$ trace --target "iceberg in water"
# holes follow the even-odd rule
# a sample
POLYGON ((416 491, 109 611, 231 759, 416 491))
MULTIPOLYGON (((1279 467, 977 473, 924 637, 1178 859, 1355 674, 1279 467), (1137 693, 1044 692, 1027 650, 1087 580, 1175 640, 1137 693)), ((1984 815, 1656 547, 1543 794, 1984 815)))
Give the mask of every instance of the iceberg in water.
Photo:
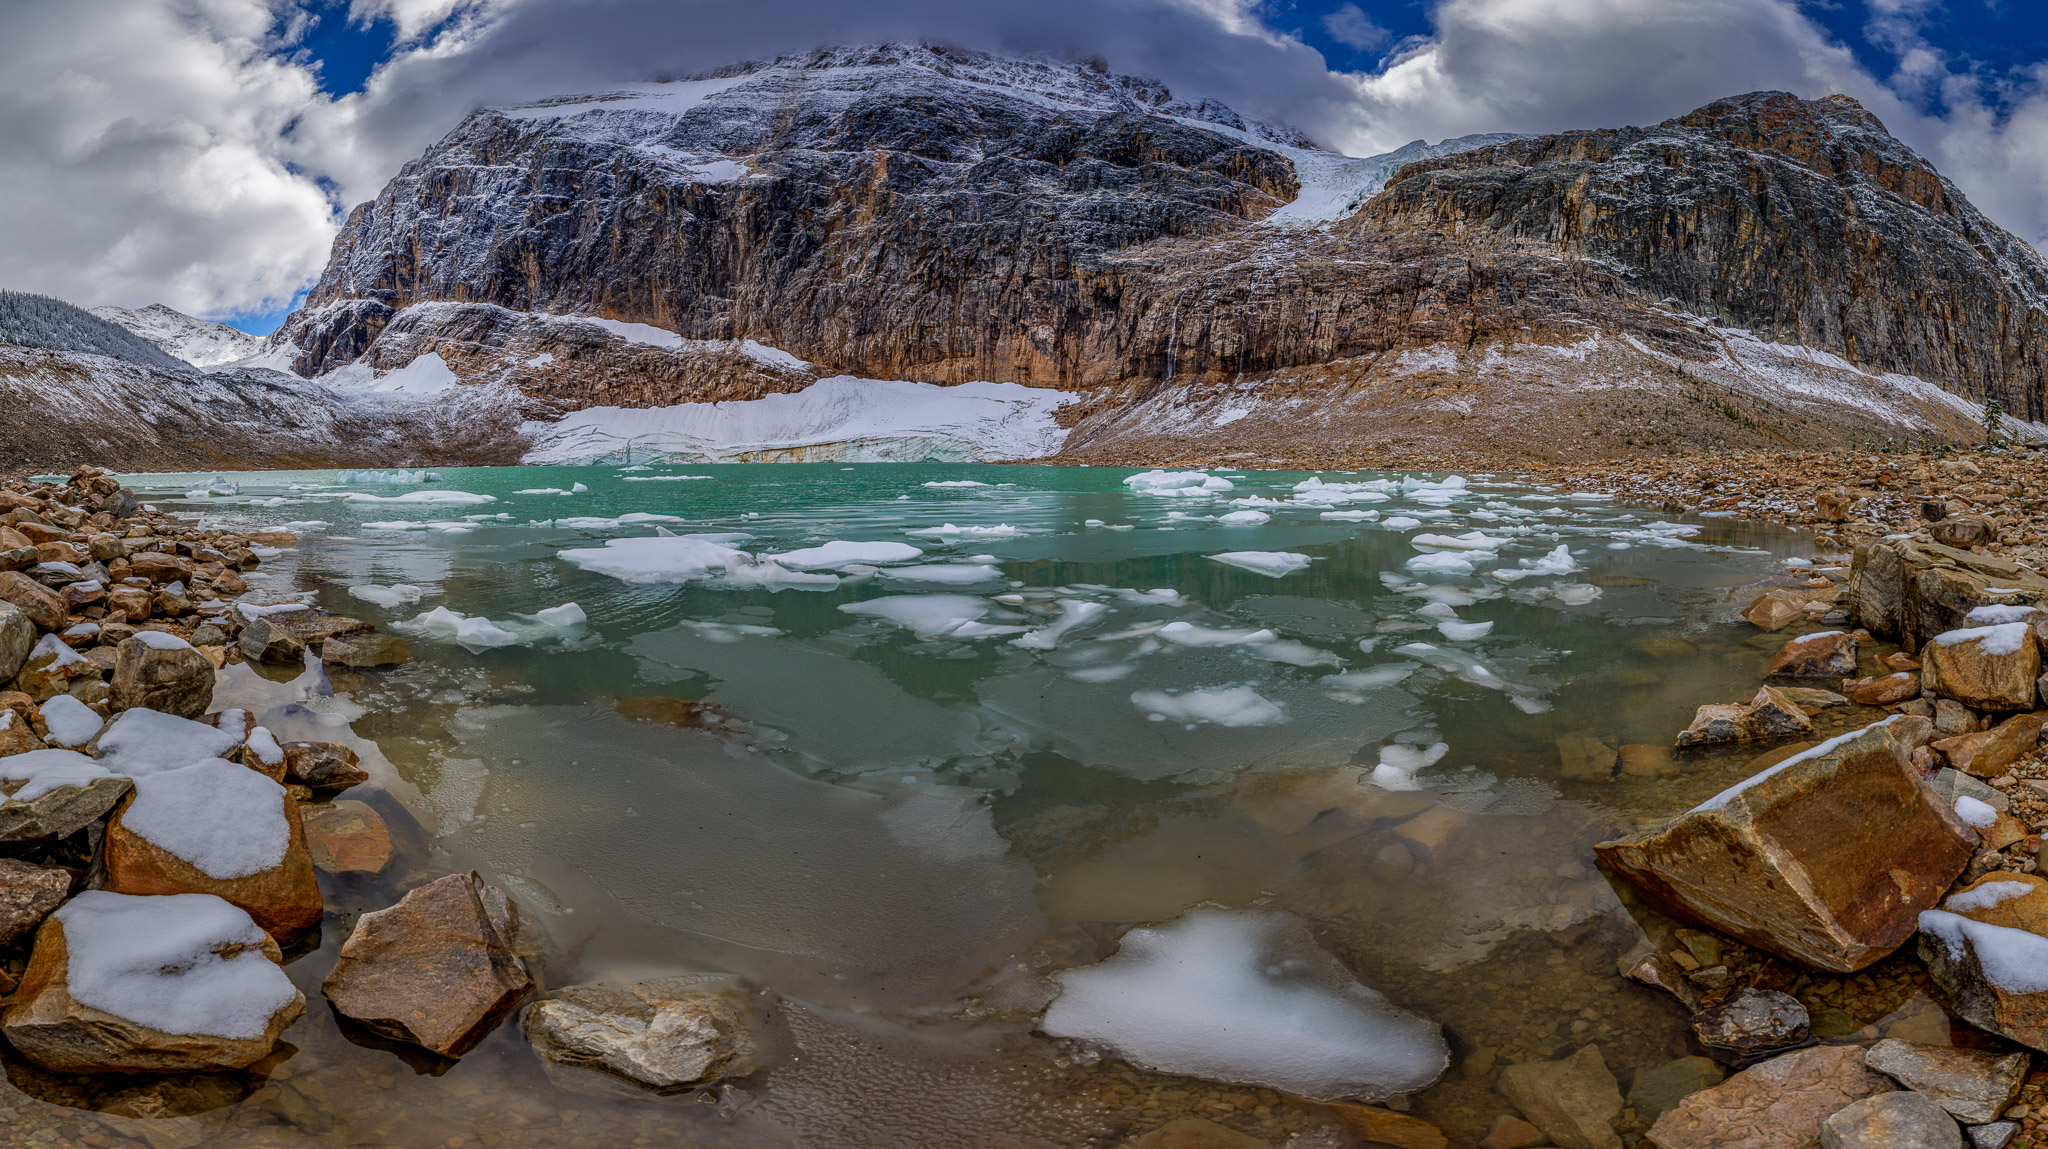
POLYGON ((1133 929, 1124 935, 1119 952, 1098 964, 1055 974, 1062 991, 1045 1012, 1040 1029, 1049 1034, 1099 1044, 1134 1063, 1167 1073, 1261 1086, 1312 1099, 1356 1098, 1374 1101, 1418 1091, 1434 1082, 1449 1064, 1449 1050, 1436 1023, 1394 1005, 1381 994, 1357 981, 1339 960, 1317 946, 1304 921, 1280 911, 1233 911, 1203 908, 1160 926, 1133 929))

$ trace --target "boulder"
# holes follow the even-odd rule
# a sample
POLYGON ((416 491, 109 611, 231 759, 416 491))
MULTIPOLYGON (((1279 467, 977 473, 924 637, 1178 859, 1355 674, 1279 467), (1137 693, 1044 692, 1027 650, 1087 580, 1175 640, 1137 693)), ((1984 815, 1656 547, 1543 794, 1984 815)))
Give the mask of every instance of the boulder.
POLYGON ((1619 758, 1617 750, 1590 735, 1575 732, 1564 735, 1555 741, 1560 760, 1560 777, 1572 780, 1608 782, 1615 778, 1619 758))
POLYGON ((58 1073, 161 1073, 240 1070, 271 1054, 283 1030, 304 1013, 304 999, 281 969, 279 946, 241 911, 211 896, 139 897, 88 890, 52 914, 39 929, 29 965, 9 1006, 0 1016, 0 1031, 23 1058, 58 1073))
POLYGON ((106 604, 108 611, 117 613, 131 623, 140 623, 146 621, 152 612, 153 600, 148 588, 139 586, 120 586, 112 589, 108 595, 106 604))
POLYGON ((1888 1092, 1852 1102, 1823 1121, 1820 1140, 1821 1149, 1963 1149, 1962 1135, 1955 1121, 1934 1102, 1914 1092, 1888 1092))
POLYGON ((266 616, 266 620, 274 627, 291 635, 307 646, 320 645, 331 639, 356 635, 373 630, 372 623, 347 616, 334 615, 317 609, 309 609, 266 616))
POLYGON ((1344 1124, 1365 1143, 1395 1149, 1447 1149, 1450 1139, 1436 1126, 1414 1116, 1375 1106, 1346 1103, 1337 1103, 1330 1107, 1344 1124))
POLYGON ((1665 909, 1808 967, 1839 972, 1859 970, 1889 953, 1913 934, 1919 911, 1932 907, 1969 861, 1978 837, 1906 762, 1888 727, 1896 718, 1827 741, 1736 784, 1658 829, 1595 845, 1596 853, 1608 866, 1665 909))
POLYGON ((322 872, 338 875, 377 875, 389 865, 393 850, 388 831, 383 821, 373 808, 359 801, 344 800, 328 805, 310 805, 302 808, 304 832, 315 867, 322 872))
POLYGON ((237 642, 237 647, 248 660, 264 663, 285 664, 303 662, 307 646, 302 639, 278 626, 269 617, 261 617, 248 622, 243 628, 237 642))
POLYGON ((363 915, 342 948, 338 961, 322 985, 335 1011, 384 1037, 414 1044, 448 1057, 460 1057, 509 1016, 535 991, 535 981, 517 947, 522 915, 511 900, 472 872, 447 876, 411 891, 395 906, 363 915))
POLYGON ((48 748, 47 743, 37 735, 32 722, 14 708, 0 709, 0 756, 17 755, 48 748))
POLYGON ((673 977, 618 987, 568 986, 525 1010, 523 1029, 552 1081, 572 1091, 631 1096, 675 1094, 726 1079, 746 1076, 761 1067, 750 993, 732 977, 706 975, 673 977))
POLYGON ((283 744, 285 780, 317 789, 341 790, 368 781, 369 774, 360 767, 360 759, 354 751, 340 744, 324 742, 291 742, 283 744))
POLYGON ((1966 1133, 1972 1149, 2004 1149, 2012 1141, 2019 1130, 2019 1121, 2005 1120, 1967 1128, 1966 1133))
POLYGON ((1809 1037, 1809 1017, 1800 1001, 1782 992, 1745 988, 1721 1003, 1699 1012, 1689 1021, 1696 1036, 1707 1052, 1730 1062, 1745 1063, 1769 1053, 1804 1043, 1809 1037))
POLYGON ((1912 648, 1942 632, 1963 626, 1971 609, 1995 603, 2036 603, 2048 600, 2048 579, 2009 560, 1933 543, 1895 540, 1862 544, 1856 549, 1846 599, 1853 622, 1880 637, 1897 639, 1912 648))
POLYGON ((163 632, 144 630, 124 640, 118 647, 117 661, 112 680, 112 703, 115 711, 141 707, 192 719, 206 712, 212 702, 215 682, 214 663, 183 639, 163 632))
POLYGON ((10 602, 0 600, 0 682, 8 681, 18 673, 37 641, 37 630, 27 613, 10 602))
POLYGON ((194 564, 188 560, 158 551, 140 551, 129 556, 130 577, 146 578, 153 584, 189 583, 194 574, 194 564))
POLYGON ((1838 486, 1832 490, 1819 493, 1816 497, 1816 516, 1820 521, 1832 523, 1847 522, 1851 511, 1858 499, 1844 487, 1838 486))
POLYGON ((1971 1024, 2037 1050, 2048 1051, 2048 882, 2037 876, 1995 870, 1947 898, 1941 909, 1930 909, 1920 915, 1919 954, 1935 982, 1949 995, 1955 1013, 1971 1024))
POLYGON ((1783 1054, 1737 1073, 1722 1084, 1687 1095, 1650 1127, 1646 1141, 1659 1149, 1810 1149, 1818 1142, 1825 1120, 1857 1100, 1892 1090, 1892 1082, 1864 1066, 1861 1048, 1854 1046, 1821 1046, 1783 1054))
POLYGON ((1991 730, 1962 735, 1932 743, 1935 749, 1942 752, 1952 767, 1983 779, 1998 777, 2008 772, 2012 765, 2037 746, 2044 724, 2048 724, 2048 713, 2015 715, 1991 730))
POLYGON ((101 671, 98 666, 72 649, 54 634, 47 634, 40 639, 11 683, 11 688, 27 694, 38 703, 60 694, 69 693, 81 682, 100 680, 101 671))
POLYGON ((1976 713, 1957 701, 1947 698, 1937 698, 1934 703, 1934 729, 1944 736, 1951 736, 1979 732, 1982 728, 1976 713))
POLYGON ((369 668, 403 665, 411 661, 413 657, 408 640, 401 636, 372 631, 358 634, 328 638, 322 643, 321 656, 324 662, 348 667, 369 668))
POLYGON ((1932 523, 1928 529, 1931 536, 1938 543, 1946 547, 1967 550, 1973 547, 1986 546, 1997 541, 1999 533, 1997 525, 1988 518, 1980 515, 1967 515, 1947 518, 1932 523))
POLYGON ((68 611, 60 595, 26 575, 16 571, 0 571, 0 598, 16 607, 41 631, 57 631, 65 628, 68 611))
POLYGON ((90 758, 71 750, 47 749, 0 759, 0 842, 33 841, 67 837, 103 817, 131 788, 129 778, 115 776, 90 758))
POLYGON ((1503 1068, 1496 1082, 1498 1090, 1561 1149, 1620 1149, 1621 1141, 1615 1127, 1622 1109, 1622 1098, 1613 1074, 1608 1070, 1598 1046, 1588 1044, 1566 1059, 1544 1062, 1526 1062, 1503 1068))
POLYGON ((2017 1099, 2028 1074, 2029 1056, 2021 1052, 2003 1056, 1991 1052, 1922 1044, 1887 1037, 1871 1046, 1865 1054, 1866 1065, 1895 1079, 1899 1083, 1937 1103, 1958 1120, 1973 1125, 1994 1122, 2017 1099))
POLYGON ((1784 686, 1777 689, 1801 708, 1809 712, 1848 704, 1850 700, 1846 695, 1833 691, 1811 687, 1784 686))
POLYGON ((0 948, 9 947, 35 930, 49 913, 61 905, 70 892, 72 881, 70 872, 58 868, 41 866, 14 858, 0 858, 0 948))
POLYGON ((1749 703, 1700 706, 1690 727, 1678 735, 1676 742, 1678 748, 1710 744, 1800 737, 1812 731, 1811 719, 1805 711, 1776 689, 1763 686, 1749 703))
POLYGON ((1547 1144, 1547 1136, 1532 1124, 1509 1114, 1498 1115, 1485 1137, 1479 1141, 1480 1149, 1529 1149, 1547 1144))
POLYGON ((2040 653, 2027 622, 2016 622, 1952 630, 1937 635, 1922 649, 1922 687, 1978 710, 2008 711, 2033 709, 2037 692, 2036 681, 2042 673, 2040 653))
POLYGON ((1767 677, 1801 677, 1842 678, 1855 675, 1857 668, 1858 641, 1854 635, 1841 631, 1824 631, 1791 639, 1781 647, 1767 672, 1767 677))
POLYGON ((1755 599, 1741 613, 1741 617, 1763 630, 1774 631, 1806 617, 1808 600, 1804 594, 1787 589, 1779 589, 1766 592, 1755 599))
POLYGON ((298 807, 282 786, 236 763, 211 758, 186 767, 137 776, 132 793, 121 801, 108 825, 104 845, 104 887, 116 892, 141 895, 203 893, 217 896, 243 909, 281 944, 290 946, 321 925, 324 909, 311 856, 306 845, 298 807))
POLYGON ((1920 675, 1909 672, 1898 672, 1888 675, 1844 683, 1850 696, 1857 704, 1867 706, 1889 706, 1918 698, 1922 690, 1920 675))

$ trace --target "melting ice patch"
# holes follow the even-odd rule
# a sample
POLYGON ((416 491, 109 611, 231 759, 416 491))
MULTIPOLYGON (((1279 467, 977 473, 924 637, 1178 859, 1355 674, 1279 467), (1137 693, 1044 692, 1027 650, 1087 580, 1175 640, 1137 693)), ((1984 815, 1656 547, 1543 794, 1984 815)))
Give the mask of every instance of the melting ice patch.
POLYGON ((857 603, 843 604, 838 608, 841 612, 878 618, 909 630, 919 638, 976 638, 1025 632, 1029 627, 985 624, 979 620, 995 611, 1004 622, 1013 617, 1004 612, 997 612, 994 604, 975 596, 934 594, 891 596, 857 603))
POLYGON ((1181 722, 1190 726, 1209 724, 1227 727, 1241 727, 1270 725, 1286 721, 1286 711, 1284 707, 1261 696, 1249 685, 1200 689, 1176 693, 1163 691, 1136 691, 1131 696, 1132 702, 1153 720, 1181 722))
POLYGON ((1106 1045, 1128 1060, 1167 1073, 1266 1086, 1302 1097, 1380 1099, 1415 1092, 1436 1081, 1448 1064, 1449 1052, 1436 1023, 1392 1005, 1382 994, 1357 982, 1343 965, 1316 945, 1304 922, 1284 912, 1196 909, 1163 926, 1133 929, 1125 935, 1117 954, 1099 964, 1055 974, 1061 993, 1047 1010, 1040 1027, 1048 1034, 1106 1045))
POLYGON ((905 561, 921 557, 924 553, 922 549, 908 544, 892 542, 863 542, 835 540, 817 546, 763 555, 794 569, 837 569, 856 564, 876 564, 905 561))
POLYGON ((1135 493, 1171 497, 1204 498, 1214 497, 1215 492, 1234 490, 1234 484, 1229 480, 1198 471, 1177 472, 1155 469, 1126 477, 1122 482, 1135 493))
POLYGON ((495 496, 452 490, 427 490, 391 496, 380 496, 358 492, 345 495, 346 502, 427 504, 484 504, 498 501, 495 496))
POLYGON ((1207 556, 1210 560, 1271 577, 1277 578, 1308 567, 1312 561, 1309 556, 1290 552, 1239 551, 1215 554, 1207 556))

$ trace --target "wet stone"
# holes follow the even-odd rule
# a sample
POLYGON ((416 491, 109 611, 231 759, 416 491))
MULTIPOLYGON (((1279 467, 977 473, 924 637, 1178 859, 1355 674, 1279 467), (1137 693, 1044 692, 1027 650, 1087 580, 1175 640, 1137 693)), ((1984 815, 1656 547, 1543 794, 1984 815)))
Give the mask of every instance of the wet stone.
POLYGON ((1832 1114, 1823 1124, 1820 1140, 1822 1149, 1962 1149, 1962 1135, 1955 1121, 1931 1100, 1912 1092, 1892 1092, 1861 1099, 1832 1114))
POLYGON ((1809 1149, 1818 1142, 1824 1121, 1856 1100, 1891 1090, 1891 1081, 1864 1066, 1862 1049, 1853 1045, 1809 1048, 1780 1055, 1737 1073, 1721 1084, 1686 1096, 1651 1126, 1646 1141, 1659 1149, 1809 1149))
POLYGON ((1566 1059, 1543 1062, 1527 1062, 1507 1067, 1499 1076, 1497 1088, 1561 1149, 1619 1149, 1621 1141, 1615 1129, 1622 1107, 1622 1098, 1613 1074, 1607 1069, 1599 1046, 1588 1044, 1566 1059))
POLYGON ((1958 1120, 1971 1125, 1994 1121, 2017 1099, 2028 1074, 2029 1056, 2021 1052, 2003 1056, 1987 1052, 1927 1045, 1887 1038, 1870 1047, 1865 1056, 1866 1064, 1941 1105, 1958 1120))
POLYGON ((1745 988, 1725 1002, 1696 1014, 1689 1022, 1698 1040, 1710 1053, 1736 1063, 1747 1062, 1770 1052, 1803 1043, 1809 1037, 1809 1019, 1805 1007, 1786 993, 1745 988))
POLYGON ((1725 1079, 1726 1073, 1712 1058, 1688 1056, 1637 1072, 1627 1097, 1628 1103, 1644 1121, 1653 1122, 1688 1096, 1721 1083, 1725 1079))

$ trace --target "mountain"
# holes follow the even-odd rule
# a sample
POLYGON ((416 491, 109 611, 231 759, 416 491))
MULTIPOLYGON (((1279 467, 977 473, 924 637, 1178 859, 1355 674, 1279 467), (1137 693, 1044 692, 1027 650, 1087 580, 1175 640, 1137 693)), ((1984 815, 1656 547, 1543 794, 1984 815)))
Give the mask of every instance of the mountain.
POLYGON ((1221 455, 1310 465, 1371 452, 1568 458, 1614 451, 1856 444, 1965 435, 1986 394, 2028 421, 2047 415, 2048 268, 1851 99, 1752 92, 1654 126, 1418 143, 1384 157, 1343 158, 1294 131, 1086 64, 1005 58, 925 44, 821 50, 682 79, 476 111, 350 215, 308 303, 272 338, 269 356, 301 373, 365 385, 428 356, 461 383, 504 385, 541 426, 577 411, 763 401, 838 377, 948 385, 983 380, 1057 390, 1067 458, 1148 461, 1221 455))
POLYGON ((263 340, 221 323, 194 318, 160 303, 139 309, 125 309, 111 306, 91 308, 92 314, 124 328, 148 341, 179 361, 204 369, 217 367, 243 359, 262 351, 263 340))
POLYGON ((151 342, 119 325, 58 299, 32 294, 0 290, 0 344, 64 352, 76 352, 109 357, 147 366, 175 370, 188 366, 151 342))

